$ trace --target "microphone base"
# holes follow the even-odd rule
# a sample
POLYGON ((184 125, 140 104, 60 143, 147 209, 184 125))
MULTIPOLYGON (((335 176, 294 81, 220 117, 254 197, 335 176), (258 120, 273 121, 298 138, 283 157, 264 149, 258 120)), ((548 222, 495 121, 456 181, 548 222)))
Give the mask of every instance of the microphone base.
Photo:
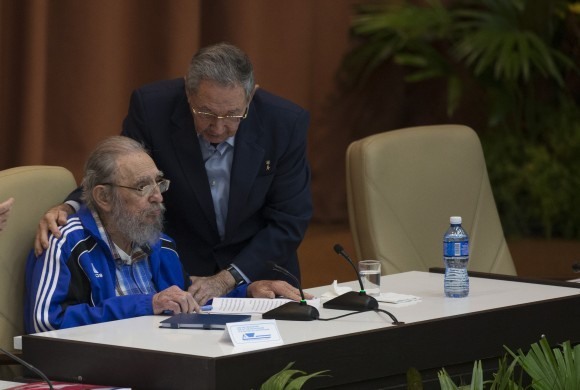
POLYGON ((323 307, 329 309, 343 310, 354 311, 365 311, 374 310, 378 309, 378 303, 375 298, 359 292, 352 291, 341 295, 323 304, 323 307))
POLYGON ((262 314, 262 319, 288 320, 289 321, 308 321, 317 320, 319 317, 319 313, 317 309, 310 305, 297 302, 289 302, 262 314))

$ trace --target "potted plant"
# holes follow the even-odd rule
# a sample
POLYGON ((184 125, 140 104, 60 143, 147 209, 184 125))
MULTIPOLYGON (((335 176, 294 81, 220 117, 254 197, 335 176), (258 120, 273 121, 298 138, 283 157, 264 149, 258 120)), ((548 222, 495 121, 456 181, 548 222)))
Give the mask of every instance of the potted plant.
MULTIPOLYGON (((491 379, 485 380, 481 361, 474 362, 471 379, 469 384, 458 385, 444 368, 437 373, 441 390, 450 390, 469 389, 473 390, 496 389, 523 390, 527 389, 542 390, 573 390, 580 389, 580 344, 572 347, 570 341, 566 341, 560 346, 552 348, 544 336, 540 341, 531 345, 529 351, 525 353, 521 348, 515 352, 504 346, 509 354, 500 359, 497 371, 493 373, 491 379)), ((317 372, 309 375, 302 371, 291 368, 295 362, 291 362, 283 369, 272 376, 261 386, 260 390, 275 389, 300 389, 306 381, 314 377, 321 376, 329 370, 317 372)), ((423 388, 420 373, 412 367, 407 374, 407 388, 419 390, 423 388)))
POLYGON ((406 83, 425 83, 436 79, 444 84, 447 114, 451 122, 459 111, 484 110, 483 128, 477 128, 483 145, 491 183, 506 236, 512 240, 524 237, 561 238, 578 241, 580 237, 580 122, 580 81, 578 64, 580 60, 580 2, 561 0, 453 0, 447 1, 428 0, 424 1, 374 2, 357 7, 351 30, 358 43, 345 57, 340 74, 347 91, 363 91, 387 62, 404 68, 406 83))
POLYGON ((470 385, 458 386, 443 368, 438 374, 439 382, 442 390, 455 390, 463 388, 476 390, 491 389, 499 389, 522 390, 526 389, 545 390, 571 390, 580 388, 580 344, 573 347, 569 341, 564 342, 561 347, 551 348, 546 338, 542 338, 539 342, 531 345, 530 349, 527 353, 521 350, 514 352, 506 347, 506 349, 513 360, 508 364, 507 357, 502 358, 499 363, 498 371, 494 373, 491 380, 485 381, 483 377, 483 370, 481 361, 475 361, 470 385), (527 377, 516 374, 516 368, 521 368, 527 377))
POLYGON ((328 370, 321 371, 309 374, 303 371, 291 368, 295 362, 291 362, 280 371, 273 375, 265 382, 261 385, 260 390, 296 390, 301 389, 306 382, 312 378, 323 376, 328 370))

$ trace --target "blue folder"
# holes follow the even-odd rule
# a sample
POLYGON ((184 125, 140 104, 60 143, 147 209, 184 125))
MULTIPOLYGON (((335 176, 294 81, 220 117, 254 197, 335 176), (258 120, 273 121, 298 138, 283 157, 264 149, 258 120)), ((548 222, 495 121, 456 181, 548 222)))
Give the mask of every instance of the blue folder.
POLYGON ((171 328, 175 329, 182 328, 205 329, 225 329, 227 323, 231 323, 244 321, 248 321, 251 319, 251 315, 228 314, 214 314, 180 313, 160 322, 160 328, 171 328))

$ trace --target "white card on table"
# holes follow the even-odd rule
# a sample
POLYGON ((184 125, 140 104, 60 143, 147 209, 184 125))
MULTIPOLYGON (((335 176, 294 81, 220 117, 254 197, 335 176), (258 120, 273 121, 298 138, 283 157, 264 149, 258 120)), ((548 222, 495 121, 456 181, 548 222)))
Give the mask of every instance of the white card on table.
POLYGON ((228 323, 226 326, 231 340, 236 347, 260 344, 260 345, 265 346, 268 344, 279 345, 283 342, 276 324, 275 320, 258 320, 256 321, 248 321, 241 323, 228 323))

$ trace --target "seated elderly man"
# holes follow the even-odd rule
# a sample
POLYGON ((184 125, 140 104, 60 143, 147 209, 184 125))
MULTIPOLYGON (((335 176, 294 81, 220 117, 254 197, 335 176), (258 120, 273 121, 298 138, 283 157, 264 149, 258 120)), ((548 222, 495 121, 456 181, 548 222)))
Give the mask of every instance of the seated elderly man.
MULTIPOLYGON (((170 183, 157 168, 150 156, 138 142, 126 137, 116 136, 107 139, 98 145, 87 161, 82 185, 84 206, 62 226, 60 238, 51 235, 48 248, 37 258, 32 251, 28 259, 26 273, 27 295, 25 306, 25 325, 27 333, 33 333, 165 312, 184 313, 199 311, 199 305, 187 289, 192 283, 182 266, 173 240, 162 233, 164 209, 162 193, 168 190, 170 183)), ((258 281, 235 289, 227 296, 273 297, 280 295, 300 300, 299 291, 284 281, 258 281)))

